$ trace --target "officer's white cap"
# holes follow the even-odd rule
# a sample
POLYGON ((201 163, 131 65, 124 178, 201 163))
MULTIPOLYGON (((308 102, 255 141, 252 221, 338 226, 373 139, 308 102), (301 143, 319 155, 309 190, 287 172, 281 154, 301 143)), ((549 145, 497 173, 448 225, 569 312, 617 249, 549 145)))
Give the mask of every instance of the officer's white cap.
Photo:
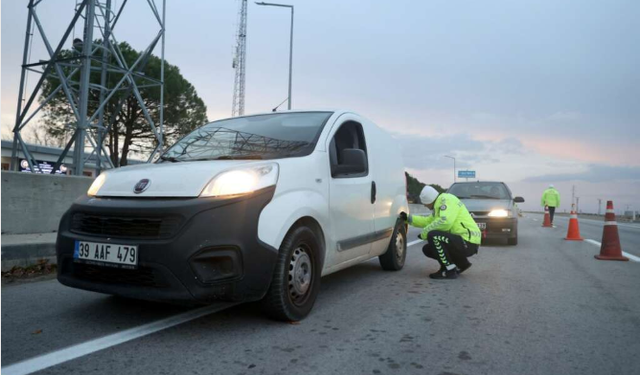
POLYGON ((420 194, 420 199, 421 203, 426 205, 429 204, 433 203, 435 201, 439 194, 436 189, 432 187, 427 185, 422 190, 420 194))

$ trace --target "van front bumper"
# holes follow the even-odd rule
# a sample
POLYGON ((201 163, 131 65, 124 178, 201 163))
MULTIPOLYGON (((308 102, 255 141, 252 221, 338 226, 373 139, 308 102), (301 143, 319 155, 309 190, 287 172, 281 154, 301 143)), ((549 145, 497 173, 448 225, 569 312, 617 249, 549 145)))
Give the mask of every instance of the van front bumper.
POLYGON ((258 240, 258 222, 261 211, 272 199, 276 187, 270 187, 245 196, 230 198, 199 198, 183 199, 141 198, 137 199, 84 197, 77 200, 61 219, 56 245, 58 268, 58 280, 65 285, 81 289, 139 299, 184 303, 210 303, 216 301, 246 301, 259 300, 265 295, 270 284, 277 257, 278 250, 258 240), (136 245, 138 249, 138 263, 135 269, 118 268, 74 259, 75 241, 85 241, 110 244, 136 245))

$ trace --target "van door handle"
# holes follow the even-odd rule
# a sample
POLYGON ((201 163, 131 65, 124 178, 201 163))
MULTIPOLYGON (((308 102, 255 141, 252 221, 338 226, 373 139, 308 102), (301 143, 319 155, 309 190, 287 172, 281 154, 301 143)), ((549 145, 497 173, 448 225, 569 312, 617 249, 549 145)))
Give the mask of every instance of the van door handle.
POLYGON ((372 181, 371 190, 371 203, 374 204, 376 200, 376 185, 374 181, 372 181))

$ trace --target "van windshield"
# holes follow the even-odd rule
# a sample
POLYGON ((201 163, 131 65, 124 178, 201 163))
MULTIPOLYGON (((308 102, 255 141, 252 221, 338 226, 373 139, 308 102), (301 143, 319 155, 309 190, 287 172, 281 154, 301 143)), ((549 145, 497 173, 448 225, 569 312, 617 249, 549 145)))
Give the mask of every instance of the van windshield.
POLYGON ((169 149, 160 157, 161 161, 172 162, 206 160, 251 159, 273 159, 303 156, 310 154, 314 148, 321 131, 332 112, 302 112, 298 113, 279 113, 233 118, 212 122, 197 129, 180 140, 169 149))

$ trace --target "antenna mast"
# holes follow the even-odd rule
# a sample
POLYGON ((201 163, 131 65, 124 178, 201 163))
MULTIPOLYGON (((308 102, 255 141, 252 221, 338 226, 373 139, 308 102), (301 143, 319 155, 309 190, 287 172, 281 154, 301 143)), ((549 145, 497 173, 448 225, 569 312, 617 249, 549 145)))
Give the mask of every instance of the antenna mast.
POLYGON ((246 77, 245 73, 246 67, 246 45, 247 23, 247 0, 240 0, 240 6, 238 14, 238 29, 236 37, 236 42, 232 66, 235 70, 235 75, 233 95, 232 113, 232 117, 244 115, 245 99, 245 83, 246 77))

